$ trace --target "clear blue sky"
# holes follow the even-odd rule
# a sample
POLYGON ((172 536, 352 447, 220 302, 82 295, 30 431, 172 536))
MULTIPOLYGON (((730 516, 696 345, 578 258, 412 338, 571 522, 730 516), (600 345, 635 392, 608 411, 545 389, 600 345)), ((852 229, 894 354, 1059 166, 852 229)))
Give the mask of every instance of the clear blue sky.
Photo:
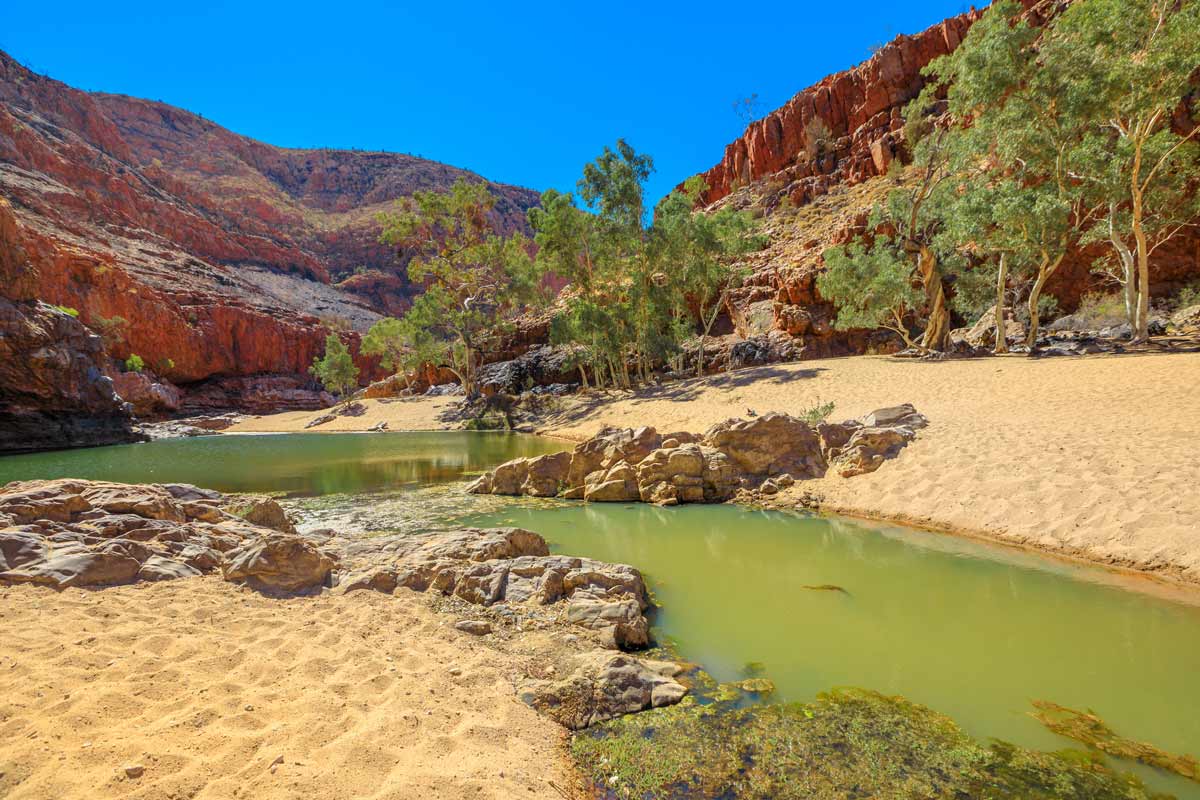
POLYGON ((852 2, 692 2, 658 3, 486 2, 356 3, 262 2, 46 3, 6 1, 0 47, 27 65, 76 87, 158 99, 198 113, 234 131, 281 146, 352 148, 408 152, 471 169, 491 179, 537 188, 573 189, 583 164, 620 136, 654 157, 658 170, 649 188, 654 198, 720 159, 724 146, 745 127, 730 108, 733 100, 756 92, 767 110, 780 106, 801 88, 867 58, 871 46, 923 28, 969 7, 960 0, 856 0, 852 2))

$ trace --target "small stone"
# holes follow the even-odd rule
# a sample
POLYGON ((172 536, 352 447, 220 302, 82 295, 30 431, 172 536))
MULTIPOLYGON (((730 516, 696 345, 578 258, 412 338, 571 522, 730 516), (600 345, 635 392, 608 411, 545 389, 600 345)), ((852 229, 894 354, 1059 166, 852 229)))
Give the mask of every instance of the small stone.
POLYGON ((254 711, 254 706, 249 704, 247 704, 244 708, 245 711, 250 712, 254 711))
POLYGON ((492 633, 492 628, 489 622, 478 620, 463 620, 455 623, 454 627, 458 630, 472 635, 481 636, 492 633))
POLYGON ((273 774, 276 770, 276 768, 284 763, 284 758, 282 755, 278 755, 271 763, 269 767, 270 770, 273 774))
POLYGON ((456 667, 451 667, 448 671, 451 676, 458 676, 462 674, 461 668, 454 666, 456 667))
POLYGON ((137 764, 130 765, 127 765, 122 769, 128 778, 135 779, 140 778, 144 773, 145 769, 143 765, 137 764))

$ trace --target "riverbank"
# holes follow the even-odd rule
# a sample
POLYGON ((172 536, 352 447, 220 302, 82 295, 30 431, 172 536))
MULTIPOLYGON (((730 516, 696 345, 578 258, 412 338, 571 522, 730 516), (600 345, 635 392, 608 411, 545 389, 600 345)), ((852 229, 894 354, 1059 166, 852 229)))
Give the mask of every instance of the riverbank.
MULTIPOLYGON (((590 393, 561 399, 547 412, 538 432, 580 441, 604 426, 631 427, 650 424, 662 431, 700 431, 731 416, 778 411, 796 414, 823 402, 836 403, 831 420, 854 417, 881 406, 910 402, 932 422, 904 454, 873 473, 846 480, 835 476, 800 483, 778 497, 778 504, 797 504, 807 495, 819 495, 824 510, 969 534, 1200 584, 1200 453, 1195 446, 1195 425, 1200 416, 1200 355, 1143 355, 1032 359, 1021 356, 930 363, 866 356, 755 368, 630 392, 590 393)), ((386 421, 390 430, 436 430, 456 427, 446 414, 454 398, 437 397, 365 402, 366 412, 357 417, 340 417, 320 428, 331 430, 364 430, 386 421)), ((230 432, 299 431, 316 413, 300 412, 253 418, 231 428, 230 432)))
POLYGON ((512 686, 523 657, 499 650, 458 631, 418 595, 401 591, 392 596, 370 591, 287 599, 268 598, 212 576, 105 588, 101 591, 70 589, 59 592, 32 586, 0 587, 0 614, 6 634, 0 641, 0 795, 13 798, 106 797, 289 797, 502 798, 525 797, 561 800, 573 784, 564 730, 518 700, 512 686))

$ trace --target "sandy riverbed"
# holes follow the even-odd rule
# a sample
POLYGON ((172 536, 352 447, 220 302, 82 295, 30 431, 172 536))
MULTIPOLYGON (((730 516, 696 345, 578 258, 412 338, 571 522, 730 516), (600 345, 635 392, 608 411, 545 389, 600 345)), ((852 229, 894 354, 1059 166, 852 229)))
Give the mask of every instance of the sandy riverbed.
MULTIPOLYGON (((780 411, 795 413, 825 400, 837 403, 832 419, 854 417, 880 407, 910 401, 932 421, 913 446, 875 473, 846 480, 834 477, 799 484, 791 493, 816 492, 824 496, 826 509, 953 530, 1200 581, 1200 354, 1150 355, 1031 360, 1023 356, 933 363, 864 356, 757 368, 630 393, 610 393, 567 398, 543 424, 542 432, 580 441, 604 426, 654 425, 660 430, 700 430, 729 416, 780 411)), ((321 429, 358 430, 386 420, 392 430, 438 429, 454 426, 440 419, 451 398, 418 398, 390 402, 368 401, 365 415, 340 418, 321 429)), ((304 412, 252 418, 232 431, 297 431, 316 414, 304 412)))
POLYGON ((12 800, 94 797, 311 799, 374 798, 539 798, 561 800, 572 785, 563 730, 518 701, 512 688, 517 659, 450 627, 451 617, 436 613, 406 591, 393 597, 373 592, 283 600, 266 598, 211 577, 103 589, 54 591, 30 586, 0 587, 0 794, 12 800), (125 766, 142 766, 140 778, 126 776, 125 766))

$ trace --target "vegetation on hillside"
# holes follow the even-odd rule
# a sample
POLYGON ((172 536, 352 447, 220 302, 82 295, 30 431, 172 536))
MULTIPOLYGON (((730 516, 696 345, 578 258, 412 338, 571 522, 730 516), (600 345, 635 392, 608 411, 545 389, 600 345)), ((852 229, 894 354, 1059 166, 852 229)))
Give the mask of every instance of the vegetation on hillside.
POLYGON ((906 138, 921 180, 895 191, 877 207, 863 239, 826 252, 827 271, 818 288, 841 307, 838 326, 885 325, 924 350, 941 350, 947 346, 950 303, 976 313, 989 303, 983 287, 990 284, 998 322, 1012 296, 1023 299, 1029 324, 1027 345, 1037 342, 1045 286, 1071 249, 1103 243, 1110 251, 1095 267, 1122 285, 1125 309, 1136 342, 1148 337, 1150 275, 1154 251, 1200 215, 1195 186, 1200 176, 1200 124, 1182 110, 1192 91, 1191 79, 1200 63, 1200 4, 1149 0, 1091 0, 1073 4, 1042 28, 1031 27, 1016 0, 1003 0, 990 6, 959 48, 927 66, 928 87, 906 109, 906 138))

